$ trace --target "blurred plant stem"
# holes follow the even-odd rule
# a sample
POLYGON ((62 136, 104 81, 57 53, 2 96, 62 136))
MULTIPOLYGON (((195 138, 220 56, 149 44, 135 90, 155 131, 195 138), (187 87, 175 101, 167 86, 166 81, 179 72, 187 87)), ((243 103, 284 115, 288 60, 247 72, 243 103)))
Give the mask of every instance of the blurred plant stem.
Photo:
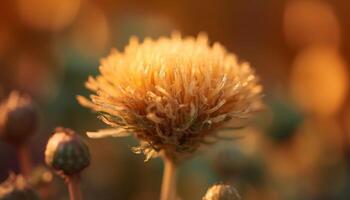
POLYGON ((72 176, 67 176, 66 180, 67 182, 69 192, 70 200, 82 200, 82 195, 80 187, 80 176, 78 175, 70 175, 72 176))
POLYGON ((16 146, 18 162, 19 162, 20 170, 22 175, 26 177, 31 173, 32 169, 32 162, 29 148, 27 144, 21 144, 16 146))
POLYGON ((177 198, 176 190, 177 176, 177 167, 173 160, 168 158, 165 155, 163 158, 164 164, 164 168, 162 184, 160 200, 176 200, 177 198))

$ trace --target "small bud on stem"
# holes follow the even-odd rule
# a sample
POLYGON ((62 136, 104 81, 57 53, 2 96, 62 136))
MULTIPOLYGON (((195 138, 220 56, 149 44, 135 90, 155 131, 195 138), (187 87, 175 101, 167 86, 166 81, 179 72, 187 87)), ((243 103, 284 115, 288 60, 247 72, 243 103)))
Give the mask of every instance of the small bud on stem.
POLYGON ((13 91, 6 100, 3 101, 0 105, 0 138, 6 142, 15 146, 21 171, 24 176, 28 176, 32 168, 32 162, 29 149, 27 143, 28 139, 32 136, 35 131, 37 127, 37 123, 38 119, 37 112, 30 97, 25 95, 21 95, 18 91, 13 91))
POLYGON ((241 198, 235 188, 230 185, 222 184, 217 184, 215 185, 214 185, 208 189, 206 194, 205 195, 202 200, 241 200, 241 198))
POLYGON ((87 145, 80 136, 73 131, 68 129, 57 128, 53 136, 49 140, 46 148, 45 155, 45 160, 47 164, 51 167, 60 175, 65 179, 68 186, 69 191, 71 200, 82 200, 82 195, 80 189, 80 172, 90 165, 90 155, 89 150, 87 145))

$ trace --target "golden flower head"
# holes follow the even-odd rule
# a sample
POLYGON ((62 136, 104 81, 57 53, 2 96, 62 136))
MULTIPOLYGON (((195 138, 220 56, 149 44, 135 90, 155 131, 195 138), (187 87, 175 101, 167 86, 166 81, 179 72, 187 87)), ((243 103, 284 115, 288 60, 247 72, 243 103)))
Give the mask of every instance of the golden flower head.
POLYGON ((217 42, 210 46, 206 34, 199 34, 197 38, 191 37, 182 38, 177 32, 170 37, 162 37, 157 40, 146 38, 141 44, 136 37, 132 37, 129 44, 122 53, 113 49, 109 56, 101 60, 101 64, 99 68, 101 74, 95 78, 90 77, 86 83, 86 87, 95 93, 91 95, 90 100, 78 95, 79 103, 100 113, 100 119, 114 128, 93 133, 88 133, 89 137, 122 136, 132 133, 141 141, 141 145, 133 150, 147 154, 147 159, 156 155, 160 152, 169 157, 176 159, 192 153, 210 138, 215 138, 217 131, 229 122, 236 122, 246 118, 259 107, 262 88, 259 84, 252 68, 245 62, 239 62, 234 54, 227 52, 223 46, 217 42))

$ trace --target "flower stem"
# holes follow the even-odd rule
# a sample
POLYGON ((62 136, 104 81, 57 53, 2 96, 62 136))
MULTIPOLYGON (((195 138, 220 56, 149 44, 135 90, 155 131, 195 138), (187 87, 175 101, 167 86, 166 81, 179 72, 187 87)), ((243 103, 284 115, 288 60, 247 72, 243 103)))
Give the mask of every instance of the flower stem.
POLYGON ((16 146, 17 152, 17 156, 20 167, 20 170, 23 176, 28 176, 30 173, 32 169, 32 162, 29 148, 28 147, 26 144, 23 144, 16 146))
POLYGON ((68 176, 67 179, 68 188, 69 192, 70 200, 82 200, 82 195, 80 187, 80 176, 78 175, 70 175, 72 176, 68 176))
POLYGON ((176 200, 177 198, 176 190, 177 174, 177 167, 173 161, 172 160, 165 157, 164 156, 163 162, 164 160, 164 168, 162 184, 160 200, 176 200))

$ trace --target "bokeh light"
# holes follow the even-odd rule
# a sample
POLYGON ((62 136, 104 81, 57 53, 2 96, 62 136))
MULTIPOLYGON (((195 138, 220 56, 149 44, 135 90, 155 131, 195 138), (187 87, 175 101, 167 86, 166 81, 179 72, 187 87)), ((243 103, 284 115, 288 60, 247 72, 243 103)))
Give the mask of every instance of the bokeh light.
POLYGON ((101 55, 106 52, 106 47, 112 48, 108 44, 110 37, 110 30, 108 22, 104 12, 97 5, 90 3, 85 3, 81 6, 84 6, 82 10, 78 15, 75 22, 72 26, 72 30, 70 30, 69 37, 69 43, 72 44, 75 49, 82 54, 88 56, 101 55))
POLYGON ((27 25, 35 29, 49 31, 57 31, 61 30, 69 25, 73 21, 79 10, 80 4, 80 0, 53 0, 49 1, 41 0, 16 0, 18 11, 19 16, 22 21, 27 25))
POLYGON ((337 46, 340 45, 341 40, 341 36, 339 24, 335 13, 331 5, 329 5, 326 1, 316 0, 291 0, 286 3, 284 14, 283 27, 285 36, 288 44, 292 47, 304 47, 311 44, 329 44, 337 46))
POLYGON ((331 115, 336 113, 343 104, 347 94, 349 81, 348 74, 348 69, 345 61, 338 50, 325 46, 313 46, 302 51, 298 54, 294 61, 290 77, 290 84, 291 92, 297 104, 305 110, 303 111, 321 115, 331 115))

